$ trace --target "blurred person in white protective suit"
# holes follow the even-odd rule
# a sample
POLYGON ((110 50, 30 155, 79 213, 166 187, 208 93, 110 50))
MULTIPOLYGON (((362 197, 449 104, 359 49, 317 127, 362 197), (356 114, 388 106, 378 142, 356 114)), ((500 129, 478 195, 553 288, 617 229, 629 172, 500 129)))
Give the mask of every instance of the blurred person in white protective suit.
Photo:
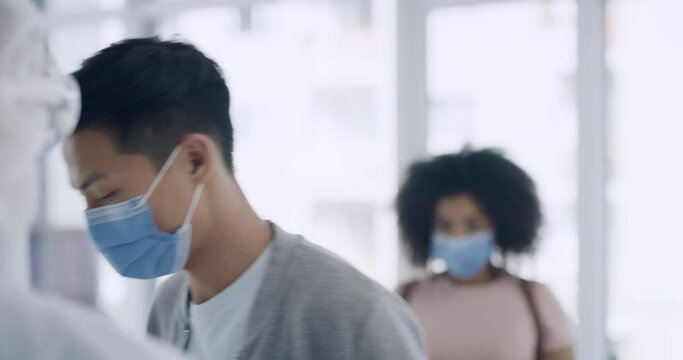
POLYGON ((75 82, 59 74, 48 55, 43 21, 29 0, 0 0, 0 155, 0 289, 0 359, 19 359, 23 360, 44 359, 181 359, 180 355, 160 345, 128 336, 101 315, 86 310, 62 300, 32 291, 29 284, 28 245, 29 231, 36 208, 37 181, 39 176, 37 162, 39 155, 58 140, 61 135, 70 131, 78 114, 79 97, 75 82))

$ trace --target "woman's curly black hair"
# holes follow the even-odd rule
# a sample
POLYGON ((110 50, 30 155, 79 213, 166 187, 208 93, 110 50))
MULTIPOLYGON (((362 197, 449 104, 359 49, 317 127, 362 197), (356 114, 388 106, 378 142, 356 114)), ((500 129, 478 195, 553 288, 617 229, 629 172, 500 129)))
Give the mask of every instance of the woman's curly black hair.
POLYGON ((477 151, 466 149, 459 153, 439 156, 429 160, 413 164, 408 171, 407 177, 400 190, 397 199, 398 221, 402 238, 411 250, 413 263, 419 266, 424 266, 428 259, 436 205, 441 198, 461 194, 468 194, 478 201, 494 224, 497 245, 503 254, 518 254, 533 252, 542 218, 539 199, 536 193, 535 183, 527 173, 505 157, 498 150, 486 149, 477 151))

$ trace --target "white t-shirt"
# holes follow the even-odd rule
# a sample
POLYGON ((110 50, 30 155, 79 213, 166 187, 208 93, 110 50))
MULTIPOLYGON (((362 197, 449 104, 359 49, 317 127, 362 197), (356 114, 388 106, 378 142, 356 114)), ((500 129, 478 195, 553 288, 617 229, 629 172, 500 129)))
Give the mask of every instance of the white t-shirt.
POLYGON ((232 358, 242 349, 250 313, 266 272, 271 254, 272 244, 255 261, 234 283, 209 300, 199 305, 191 303, 190 308, 190 320, 193 331, 192 340, 190 344, 190 353, 198 358, 207 360, 232 358))

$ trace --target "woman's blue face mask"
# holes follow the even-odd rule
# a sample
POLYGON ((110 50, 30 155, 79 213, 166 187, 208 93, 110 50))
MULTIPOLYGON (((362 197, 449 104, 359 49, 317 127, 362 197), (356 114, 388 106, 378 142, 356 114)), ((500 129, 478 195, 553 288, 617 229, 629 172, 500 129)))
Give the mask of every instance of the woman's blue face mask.
POLYGON ((120 274, 127 277, 141 279, 152 279, 173 273, 183 269, 187 262, 189 256, 192 233, 191 221, 205 185, 201 184, 196 187, 182 226, 175 233, 167 233, 158 229, 154 221, 153 216, 148 200, 183 148, 179 145, 171 154, 145 194, 120 203, 86 210, 86 215, 91 235, 97 248, 120 274))
POLYGON ((430 253, 431 257, 441 259, 446 262, 449 274, 458 279, 465 280, 472 280, 490 263, 490 259, 495 248, 495 234, 491 231, 487 231, 464 236, 457 237, 436 232, 432 237, 430 253))

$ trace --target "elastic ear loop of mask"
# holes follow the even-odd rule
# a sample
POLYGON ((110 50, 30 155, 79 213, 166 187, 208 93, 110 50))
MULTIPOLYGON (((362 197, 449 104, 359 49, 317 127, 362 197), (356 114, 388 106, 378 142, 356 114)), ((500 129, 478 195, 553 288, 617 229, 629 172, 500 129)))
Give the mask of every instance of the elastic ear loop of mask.
POLYGON ((203 183, 198 185, 194 192, 189 208, 182 226, 188 225, 191 221, 192 219, 202 194, 205 184, 204 185, 203 183))
POLYGON ((137 209, 148 201, 152 194, 172 165, 174 161, 180 153, 182 149, 182 145, 178 145, 173 151, 154 180, 138 205, 134 208, 137 209))
MULTIPOLYGON (((152 183, 140 202, 135 208, 138 208, 147 202, 158 185, 169 170, 173 163, 180 153, 182 149, 182 145, 178 145, 172 152, 168 159, 152 183)), ((205 185, 203 183, 198 185, 195 190, 189 207, 183 225, 189 224, 195 212, 205 185)))

